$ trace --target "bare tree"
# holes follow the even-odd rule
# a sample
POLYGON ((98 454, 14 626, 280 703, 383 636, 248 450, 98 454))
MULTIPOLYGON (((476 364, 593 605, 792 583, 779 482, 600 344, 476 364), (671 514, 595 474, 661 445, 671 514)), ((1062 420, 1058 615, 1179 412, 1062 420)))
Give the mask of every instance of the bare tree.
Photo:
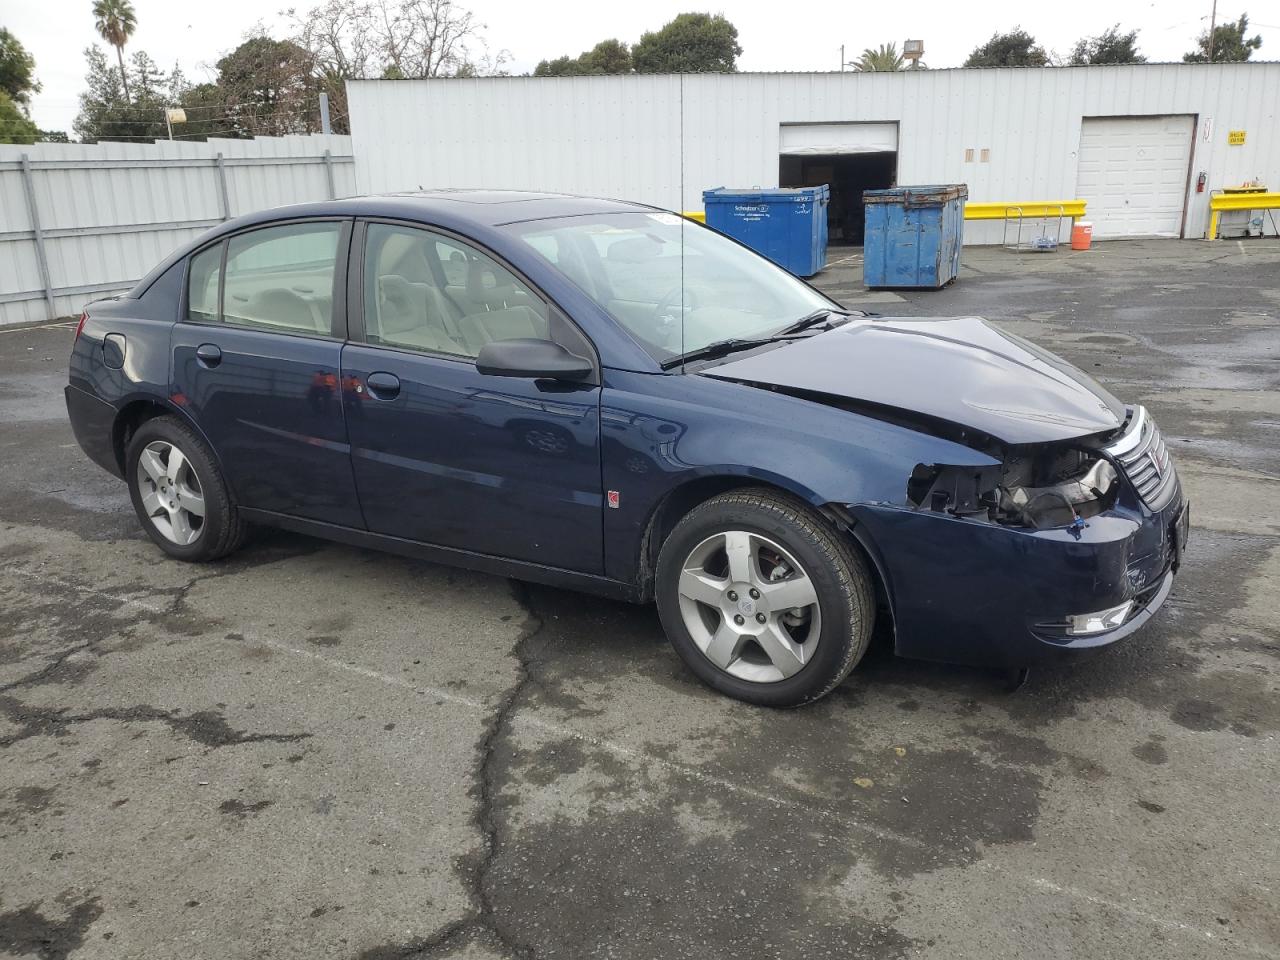
POLYGON ((484 25, 478 22, 473 12, 449 0, 324 0, 318 6, 301 12, 293 8, 284 12, 295 26, 297 42, 311 52, 326 82, 373 78, 433 78, 477 74, 482 66, 496 70, 506 58, 489 59, 483 40, 484 25))

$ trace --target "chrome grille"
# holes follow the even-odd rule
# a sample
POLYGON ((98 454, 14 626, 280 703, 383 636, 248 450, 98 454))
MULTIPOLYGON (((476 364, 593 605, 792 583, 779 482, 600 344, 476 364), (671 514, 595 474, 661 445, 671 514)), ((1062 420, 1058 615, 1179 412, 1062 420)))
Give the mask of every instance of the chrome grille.
POLYGON ((1161 509, 1172 496, 1176 488, 1176 475, 1169 452, 1157 426, 1144 407, 1139 406, 1134 409, 1121 439, 1104 449, 1119 461, 1130 481, 1147 505, 1153 509, 1161 509))

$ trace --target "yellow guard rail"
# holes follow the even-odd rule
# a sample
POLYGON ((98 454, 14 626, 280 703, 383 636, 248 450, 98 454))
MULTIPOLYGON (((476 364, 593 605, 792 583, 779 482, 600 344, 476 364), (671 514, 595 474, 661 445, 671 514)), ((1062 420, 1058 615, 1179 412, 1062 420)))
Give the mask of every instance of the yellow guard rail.
POLYGON ((964 209, 964 220, 1004 220, 1013 212, 1015 216, 1019 211, 1024 219, 1064 216, 1074 220, 1085 215, 1086 209, 1086 201, 1081 199, 1074 200, 1019 202, 966 202, 964 209))
POLYGON ((1263 193, 1213 193, 1210 198, 1211 216, 1207 240, 1218 240, 1219 214, 1224 211, 1251 211, 1257 209, 1280 209, 1280 193, 1273 192, 1263 193))

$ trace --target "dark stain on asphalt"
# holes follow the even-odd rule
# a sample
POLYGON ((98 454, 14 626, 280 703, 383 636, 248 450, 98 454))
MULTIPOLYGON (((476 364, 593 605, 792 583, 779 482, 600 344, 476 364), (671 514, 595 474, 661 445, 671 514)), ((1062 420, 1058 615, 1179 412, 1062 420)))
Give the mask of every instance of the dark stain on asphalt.
POLYGON ((1153 734, 1147 741, 1132 748, 1131 752, 1134 757, 1146 763, 1153 765, 1159 765, 1167 763, 1169 757, 1168 752, 1162 741, 1164 740, 1163 736, 1153 734))
POLYGON ((1202 731, 1221 730, 1227 725, 1222 715, 1224 711, 1222 704, 1196 699, 1182 699, 1175 704, 1170 714, 1171 719, 1180 726, 1193 731, 1202 731))
POLYGON ((537 787, 546 787, 563 777, 571 776, 583 768, 588 762, 587 755, 580 742, 575 739, 567 739, 550 743, 526 754, 523 758, 521 776, 523 781, 537 787))
POLYGON ((249 816, 255 816, 272 805, 274 801, 262 800, 248 804, 237 798, 233 798, 223 801, 218 808, 220 813, 233 816, 242 820, 249 816))
MULTIPOLYGON (((15 825, 49 810, 53 805, 56 792, 53 788, 26 785, 7 792, 10 802, 6 807, 0 810, 0 823, 15 825)), ((61 808, 54 808, 56 813, 63 812, 61 808)))
POLYGON ((239 744, 262 742, 295 742, 311 737, 309 733, 280 734, 268 733, 250 733, 233 728, 219 712, 208 710, 182 716, 169 716, 164 719, 174 730, 210 748, 216 748, 239 744))
POLYGON ((306 638, 307 642, 317 646, 326 647, 333 647, 340 644, 341 640, 338 636, 330 635, 319 635, 317 636, 310 636, 306 638))
POLYGON ((1139 798, 1136 802, 1140 807, 1149 812, 1157 814, 1165 813, 1166 807, 1158 803, 1139 798))
POLYGON ((28 705, 9 695, 0 695, 0 714, 19 729, 0 738, 0 748, 37 736, 64 736, 73 726, 98 720, 111 720, 125 723, 162 722, 175 732, 211 749, 240 744, 264 742, 293 742, 309 738, 309 733, 278 734, 272 733, 251 733, 233 728, 219 712, 209 710, 183 715, 176 711, 164 711, 144 704, 126 708, 101 708, 81 713, 71 713, 67 707, 58 709, 28 705))
MULTIPOLYGON (((15 956, 34 956, 44 960, 63 960, 82 947, 90 927, 103 913, 99 897, 93 897, 74 904, 65 920, 55 920, 41 913, 36 904, 0 914, 0 949, 15 956)), ((68 891, 61 899, 74 899, 73 895, 68 891)))

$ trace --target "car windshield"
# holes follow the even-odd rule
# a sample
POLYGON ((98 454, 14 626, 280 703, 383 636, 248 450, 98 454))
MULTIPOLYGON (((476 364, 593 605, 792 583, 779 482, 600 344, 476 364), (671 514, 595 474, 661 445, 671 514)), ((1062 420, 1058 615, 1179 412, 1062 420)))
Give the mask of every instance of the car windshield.
POLYGON ((690 354, 719 341, 765 337, 819 311, 839 308, 827 298, 771 262, 714 231, 679 216, 655 211, 570 217, 514 224, 511 229, 620 323, 659 363, 690 354))

